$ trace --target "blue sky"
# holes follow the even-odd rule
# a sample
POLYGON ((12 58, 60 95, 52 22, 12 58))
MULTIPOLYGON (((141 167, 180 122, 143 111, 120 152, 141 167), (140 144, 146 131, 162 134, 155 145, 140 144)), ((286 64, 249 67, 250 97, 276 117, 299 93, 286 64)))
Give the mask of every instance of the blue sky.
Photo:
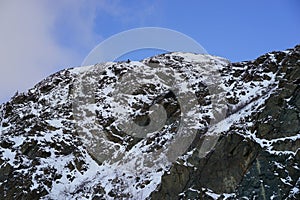
MULTIPOLYGON (((120 32, 139 27, 161 27, 176 30, 193 38, 211 54, 224 57, 234 62, 254 59, 264 53, 275 50, 283 50, 294 46, 300 43, 300 6, 299 0, 255 0, 247 1, 233 0, 229 1, 215 0, 206 1, 198 0, 183 1, 175 0, 155 0, 151 1, 141 0, 78 0, 74 1, 70 0, 53 1, 49 0, 31 0, 25 1, 4 0, 0 1, 0 23, 1 27, 0 38, 0 54, 2 63, 0 69, 0 102, 6 101, 17 91, 25 91, 47 76, 63 68, 80 65, 85 57, 97 44, 111 36, 120 32)), ((149 50, 143 52, 133 53, 126 55, 132 59, 137 59, 157 53, 149 50)))

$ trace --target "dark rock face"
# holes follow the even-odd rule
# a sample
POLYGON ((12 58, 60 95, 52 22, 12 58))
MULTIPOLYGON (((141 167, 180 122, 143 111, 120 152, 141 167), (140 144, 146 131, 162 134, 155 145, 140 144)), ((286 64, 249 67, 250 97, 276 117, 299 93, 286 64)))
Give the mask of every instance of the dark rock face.
POLYGON ((201 159, 192 156, 189 161, 192 165, 188 167, 178 163, 173 165, 169 173, 163 176, 160 188, 152 194, 153 199, 178 199, 179 197, 186 199, 198 197, 199 198, 206 194, 201 191, 202 188, 209 188, 218 193, 230 193, 234 192, 236 188, 241 181, 248 168, 256 157, 258 152, 258 145, 249 140, 244 140, 244 138, 238 135, 231 134, 228 136, 224 136, 220 138, 214 151, 205 158, 201 159))
MULTIPOLYGON (((269 199, 273 196, 279 199, 300 199, 299 188, 300 178, 299 167, 299 151, 300 111, 297 105, 300 88, 299 82, 300 72, 300 47, 296 46, 294 50, 286 57, 282 56, 277 60, 279 71, 285 75, 279 78, 278 88, 269 98, 266 102, 264 108, 252 117, 255 121, 254 130, 257 137, 271 141, 273 147, 269 151, 261 150, 238 188, 239 197, 245 196, 253 198, 258 196, 264 199, 269 199), (290 154, 281 153, 289 150, 290 154), (293 191, 299 191, 295 195, 293 191)), ((278 58, 281 54, 277 53, 278 58)))
POLYGON ((50 76, 26 93, 18 94, 0 107, 0 199, 53 199, 57 198, 74 199, 78 198, 95 199, 250 199, 300 199, 300 45, 286 51, 268 53, 252 61, 236 63, 230 63, 218 57, 178 53, 164 54, 138 62, 111 63, 104 72, 98 70, 97 66, 64 70, 50 76), (166 69, 176 69, 183 80, 189 79, 199 106, 193 110, 198 117, 197 134, 189 146, 176 161, 167 163, 159 162, 160 155, 175 153, 177 143, 169 148, 171 138, 175 138, 182 121, 183 103, 177 95, 155 79, 168 80, 160 74, 149 76, 151 81, 143 83, 126 98, 132 98, 130 110, 133 121, 141 127, 146 127, 151 124, 149 108, 155 104, 161 105, 167 118, 162 129, 142 138, 121 128, 118 123, 118 115, 113 115, 112 107, 113 89, 125 76, 128 71, 137 69, 143 65, 145 70, 162 66, 166 69), (223 90, 219 93, 226 99, 225 103, 220 102, 220 113, 224 113, 224 118, 218 118, 219 114, 209 114, 213 100, 213 94, 198 69, 203 65, 216 66, 222 79, 218 86, 223 90), (83 90, 81 96, 74 101, 74 89, 80 77, 84 77, 85 86, 96 85, 95 91, 83 90), (89 107, 75 107, 76 103, 83 102, 95 107, 95 115, 89 107), (102 143, 96 143, 101 130, 108 140, 102 143), (87 119, 94 119, 98 124, 95 129, 87 119), (212 144, 206 142, 210 139, 215 142, 211 151, 208 147, 212 144), (142 160, 145 162, 142 169, 136 164, 142 160), (87 95, 92 95, 95 101, 90 103, 87 95), (85 119, 85 123, 77 124, 77 119, 85 119), (153 163, 148 163, 147 157, 152 156, 153 163), (85 115, 78 115, 80 110, 85 115))
MULTIPOLYGON (((263 66, 263 71, 271 71, 277 73, 276 77, 278 84, 265 102, 265 104, 250 116, 245 119, 241 120, 240 124, 232 126, 219 140, 213 152, 203 159, 194 164, 195 160, 191 157, 191 161, 197 169, 176 164, 172 166, 170 174, 165 174, 162 178, 162 182, 158 190, 152 193, 153 199, 211 199, 218 198, 222 199, 226 198, 251 199, 300 199, 299 186, 300 181, 299 154, 300 112, 298 104, 299 99, 300 55, 300 46, 296 46, 292 51, 287 54, 282 52, 273 52, 271 58, 270 54, 260 57, 254 61, 239 63, 234 63, 228 67, 230 72, 234 77, 238 77, 246 82, 253 80, 253 79, 264 80, 266 75, 261 76, 256 72, 251 75, 252 70, 263 66), (233 66, 248 66, 248 71, 236 70, 229 69, 233 66), (264 145, 259 145, 247 136, 247 132, 253 134, 252 138, 258 138, 257 143, 262 142, 264 145), (247 122, 252 122, 252 126, 246 126, 247 122), (175 184, 177 180, 181 180, 179 185, 175 184), (212 195, 211 190, 219 195, 212 195), (228 196, 222 194, 224 193, 232 193, 228 196), (273 55, 277 60, 272 61, 273 55)), ((228 100, 232 104, 236 104, 236 101, 228 100)))

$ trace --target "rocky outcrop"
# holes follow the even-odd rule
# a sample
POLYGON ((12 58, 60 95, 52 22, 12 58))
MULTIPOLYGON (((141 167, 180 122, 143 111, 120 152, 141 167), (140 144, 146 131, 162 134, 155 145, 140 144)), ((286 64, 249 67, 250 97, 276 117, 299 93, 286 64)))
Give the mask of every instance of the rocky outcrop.
MULTIPOLYGON (((232 74, 232 79, 228 79, 227 83, 236 83, 241 80, 245 83, 255 80, 264 80, 269 79, 264 73, 259 74, 261 66, 263 72, 271 72, 276 73, 276 84, 264 104, 260 105, 258 109, 249 116, 242 119, 237 124, 230 127, 219 140, 213 152, 203 159, 198 160, 193 155, 189 161, 192 165, 185 167, 181 164, 177 163, 171 167, 171 171, 162 176, 162 182, 158 190, 152 193, 153 199, 190 199, 237 199, 273 199, 296 199, 300 198, 299 189, 300 177, 299 166, 299 149, 300 145, 299 134, 300 127, 299 92, 300 87, 299 83, 300 71, 300 46, 296 46, 295 49, 288 52, 273 52, 260 57, 256 60, 248 62, 236 63, 231 64, 224 72, 232 74), (241 68, 235 71, 235 67, 241 68)), ((238 101, 231 101, 231 99, 237 99, 241 96, 237 95, 229 98, 229 102, 236 105, 238 101)))
POLYGON ((300 199, 300 45, 285 51, 268 53, 252 61, 232 63, 222 58, 208 55, 196 55, 188 53, 169 53, 146 59, 140 62, 129 62, 109 63, 64 70, 50 76, 25 93, 18 94, 0 107, 0 199, 85 199, 253 199, 300 199))

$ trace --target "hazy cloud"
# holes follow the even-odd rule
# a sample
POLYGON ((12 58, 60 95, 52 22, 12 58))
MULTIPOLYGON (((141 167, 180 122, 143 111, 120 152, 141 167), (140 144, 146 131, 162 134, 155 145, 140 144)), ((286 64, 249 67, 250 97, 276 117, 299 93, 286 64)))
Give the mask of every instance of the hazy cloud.
MULTIPOLYGON (((95 29, 97 15, 104 13, 117 20, 121 23, 138 22, 142 19, 143 14, 148 16, 153 8, 149 3, 141 3, 142 7, 138 8, 131 5, 124 5, 123 1, 113 0, 79 0, 75 1, 67 0, 54 1, 48 0, 29 0, 25 1, 5 0, 0 2, 0 54, 1 58, 0 73, 0 102, 6 101, 17 91, 24 91, 33 86, 39 81, 54 72, 65 67, 80 65, 87 53, 103 39, 95 29)), ((103 30, 109 28, 103 26, 103 30)))
POLYGON ((17 90, 22 91, 31 87, 37 82, 50 73, 54 72, 60 64, 61 65, 68 64, 75 55, 76 53, 59 45, 52 34, 56 18, 56 13, 52 10, 47 8, 47 5, 41 1, 2 1, 0 8, 0 24, 1 28, 0 43, 1 66, 0 67, 0 87, 1 101, 5 100, 17 90))

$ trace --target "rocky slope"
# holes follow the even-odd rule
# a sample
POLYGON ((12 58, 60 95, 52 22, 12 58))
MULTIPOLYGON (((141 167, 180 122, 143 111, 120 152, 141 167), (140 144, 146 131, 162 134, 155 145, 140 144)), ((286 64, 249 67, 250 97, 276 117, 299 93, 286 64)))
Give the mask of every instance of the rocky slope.
POLYGON ((225 59, 213 56, 178 52, 160 55, 137 62, 104 63, 91 66, 63 70, 50 76, 25 93, 15 95, 11 100, 0 106, 0 199, 300 199, 300 45, 285 51, 268 53, 252 61, 231 63, 225 59))

